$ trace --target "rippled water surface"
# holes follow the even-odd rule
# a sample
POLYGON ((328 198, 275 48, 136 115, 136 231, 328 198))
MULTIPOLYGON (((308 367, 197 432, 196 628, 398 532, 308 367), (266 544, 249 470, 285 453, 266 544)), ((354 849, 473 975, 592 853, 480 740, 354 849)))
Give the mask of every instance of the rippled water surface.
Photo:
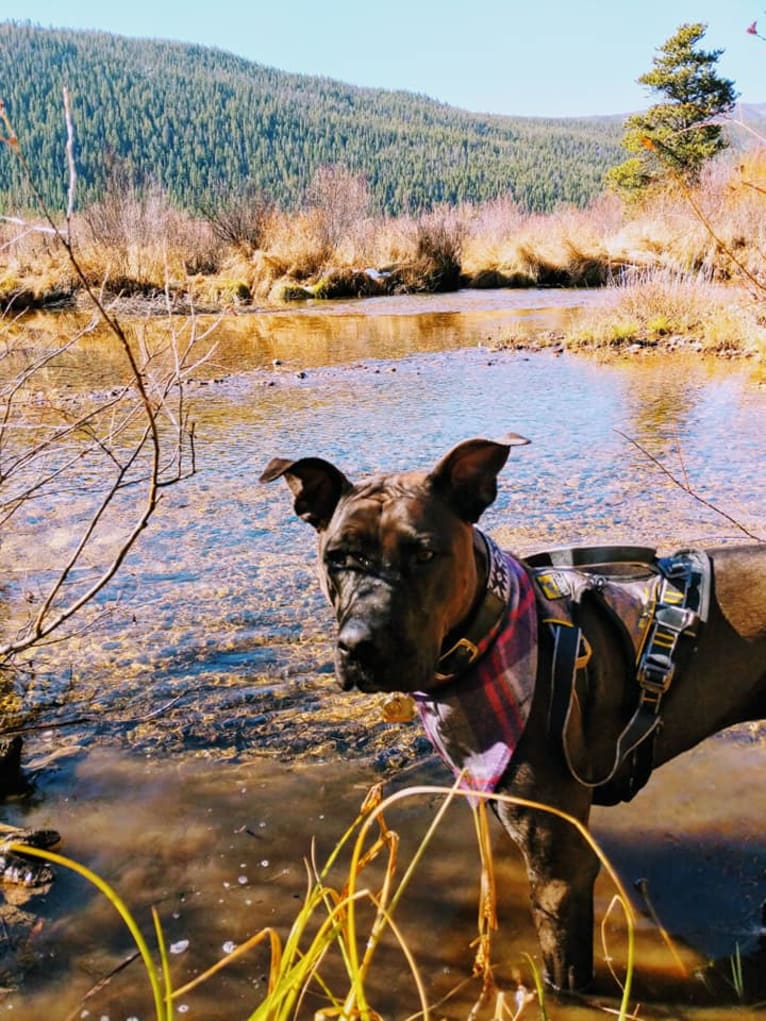
MULTIPOLYGON (((327 849, 352 819, 367 785, 382 776, 392 788, 414 779, 446 780, 414 727, 383 725, 375 699, 336 692, 331 674, 330 617, 313 578, 313 531, 293 517, 285 485, 260 486, 256 479, 271 456, 316 454, 334 461, 352 478, 376 470, 430 466, 459 439, 514 430, 533 442, 513 452, 484 527, 520 553, 554 544, 626 540, 664 547, 735 539, 733 525, 674 486, 630 437, 702 495, 754 531, 765 534, 766 393, 742 366, 711 364, 689 356, 644 357, 609 363, 550 352, 494 350, 504 337, 551 328, 565 311, 548 291, 513 309, 507 291, 466 297, 373 300, 221 322, 216 349, 191 390, 197 432, 199 474, 167 494, 162 507, 101 606, 99 626, 40 655, 5 698, 11 718, 28 726, 28 762, 38 775, 35 803, 9 806, 5 816, 60 828, 69 853, 99 870, 145 915, 150 903, 158 903, 171 940, 190 939, 188 955, 178 957, 180 981, 271 920, 286 926, 304 886, 303 860, 314 834, 327 849)), ((631 879, 648 874, 657 908, 677 934, 704 958, 751 946, 764 887, 764 749, 757 739, 740 734, 736 741, 716 740, 664 769, 634 804, 599 814, 596 827, 631 879)), ((6 998, 10 1017, 64 1017, 125 954, 128 942, 112 920, 110 907, 62 875, 38 906, 39 933, 25 944, 27 983, 6 998)), ((449 826, 448 847, 426 863, 409 907, 415 950, 434 990, 443 993, 469 972, 476 875, 467 809, 465 826, 449 826)), ((5 538, 0 551, 10 613, 19 613, 78 509, 70 494, 5 538)), ((265 958, 256 956, 188 1003, 193 1018, 244 1018, 258 1001, 265 958)), ((495 833, 501 869, 503 976, 534 943, 526 913, 523 875, 495 833)), ((680 981, 649 933, 644 950, 650 1001, 704 999, 694 980, 680 981)), ((92 1016, 151 1017, 148 995, 135 993, 135 963, 92 999, 92 1016)), ((404 1017, 408 984, 392 950, 374 981, 385 1017, 404 1017)), ((93 385, 111 359, 101 341, 66 362, 56 385, 93 385)), ((431 815, 428 802, 404 810, 404 830, 421 833, 431 815)), ((590 1007, 562 1009, 555 1017, 596 1017, 590 1007)), ((460 1005, 444 1017, 466 1017, 460 1005)))

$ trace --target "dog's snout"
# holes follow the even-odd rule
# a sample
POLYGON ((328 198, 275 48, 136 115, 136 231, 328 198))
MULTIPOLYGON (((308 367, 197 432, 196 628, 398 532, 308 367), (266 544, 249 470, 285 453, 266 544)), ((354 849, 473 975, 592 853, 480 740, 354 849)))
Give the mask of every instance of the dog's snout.
POLYGON ((378 659, 379 652, 370 630, 361 623, 355 621, 344 626, 338 636, 338 650, 347 661, 351 661, 361 668, 365 669, 374 666, 378 659))
POLYGON ((338 678, 344 690, 350 690, 356 686, 361 690, 378 690, 379 684, 378 677, 382 661, 381 650, 372 630, 363 620, 355 619, 347 622, 341 629, 338 635, 336 650, 336 670, 338 678))

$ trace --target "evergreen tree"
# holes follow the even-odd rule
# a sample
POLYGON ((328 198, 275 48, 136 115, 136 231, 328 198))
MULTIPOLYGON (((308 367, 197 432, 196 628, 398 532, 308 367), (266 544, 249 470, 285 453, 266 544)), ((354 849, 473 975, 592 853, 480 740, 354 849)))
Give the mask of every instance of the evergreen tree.
POLYGON ((627 118, 622 145, 633 156, 607 173, 607 182, 620 190, 638 192, 678 175, 689 183, 697 180, 704 164, 729 145, 719 120, 733 109, 737 96, 733 82, 718 75, 716 66, 723 50, 706 51, 698 48, 708 26, 701 23, 683 24, 663 45, 653 61, 653 69, 639 77, 638 81, 664 97, 664 101, 653 106, 645 112, 627 118))

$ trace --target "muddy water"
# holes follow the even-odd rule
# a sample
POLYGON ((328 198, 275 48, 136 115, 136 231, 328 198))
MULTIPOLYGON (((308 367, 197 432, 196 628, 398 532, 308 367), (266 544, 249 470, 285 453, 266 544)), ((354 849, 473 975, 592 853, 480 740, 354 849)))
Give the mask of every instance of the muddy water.
MULTIPOLYGON (((156 903, 170 943, 189 946, 170 960, 176 986, 268 923, 286 932, 305 889, 304 859, 315 836, 320 860, 354 817, 367 786, 382 778, 390 791, 411 782, 446 780, 415 727, 384 725, 375 699, 337 693, 332 682, 328 616, 314 581, 312 530, 292 518, 286 487, 258 487, 257 474, 273 454, 318 454, 336 460, 351 476, 385 467, 426 466, 460 438, 516 430, 533 442, 515 453, 485 526, 521 553, 551 544, 625 539, 663 546, 735 539, 733 526, 673 486, 623 434, 633 437, 704 496, 754 530, 763 532, 766 394, 744 369, 667 356, 609 364, 558 354, 491 350, 506 335, 552 327, 565 310, 544 311, 544 295, 516 311, 502 294, 458 298, 360 303, 221 322, 215 350, 192 387, 200 467, 197 477, 173 491, 101 607, 99 627, 40 656, 4 699, 11 719, 28 727, 28 761, 37 778, 33 801, 6 806, 5 819, 59 828, 68 854, 96 869, 126 897, 149 934, 149 905, 156 903)), ((757 947, 760 904, 766 894, 763 783, 766 750, 755 733, 715 740, 665 768, 632 805, 599 812, 594 827, 628 882, 646 877, 653 906, 679 943, 687 969, 757 947)), ((33 934, 9 925, 10 957, 26 980, 0 1007, 16 1018, 152 1017, 150 994, 135 961, 80 1006, 81 998, 130 953, 130 942, 107 903, 75 877, 61 872, 49 894, 24 906, 39 919, 33 934)), ((401 920, 434 1001, 470 973, 477 873, 468 810, 456 805, 406 899, 401 920)), ((748 1017, 746 1008, 723 1008, 698 977, 680 978, 674 959, 648 922, 638 940, 640 1016, 748 1017)), ((70 497, 4 538, 1 550, 10 612, 17 612, 77 511, 70 497)), ((501 905, 498 977, 509 982, 525 951, 535 952, 519 862, 501 834, 495 833, 501 905)), ((266 957, 259 949, 183 1000, 191 1018, 247 1017, 263 993, 266 957)), ((388 1018, 405 1017, 418 1007, 401 956, 386 947, 369 985, 372 1003, 388 1018)), ((60 386, 102 385, 111 355, 97 338, 71 354, 53 383, 60 386)), ((410 849, 433 815, 432 799, 409 802, 388 819, 410 849)), ((464 1018, 476 989, 469 987, 438 1016, 464 1018)), ((595 1018, 597 1004, 551 1008, 555 1018, 595 1018)), ((617 992, 600 953, 599 976, 604 1003, 617 992)), ((609 936, 608 954, 624 965, 620 932, 609 936)), ((599 884, 599 916, 612 896, 606 881, 599 884)))

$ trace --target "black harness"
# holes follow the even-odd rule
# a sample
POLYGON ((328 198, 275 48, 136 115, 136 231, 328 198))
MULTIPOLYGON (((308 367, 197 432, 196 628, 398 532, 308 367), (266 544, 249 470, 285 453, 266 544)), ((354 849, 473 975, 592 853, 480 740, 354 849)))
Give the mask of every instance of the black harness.
POLYGON ((707 553, 689 548, 666 557, 657 557, 653 549, 642 547, 588 547, 552 550, 525 558, 537 588, 542 636, 547 629, 549 654, 541 662, 541 668, 550 670, 549 729, 561 745, 569 769, 580 783, 593 788, 595 804, 610 804, 631 800, 647 781, 652 771, 654 740, 662 724, 661 703, 691 654, 709 610, 711 566, 707 553), (617 626, 626 647, 626 661, 636 686, 636 707, 615 741, 614 758, 602 777, 584 777, 573 764, 566 737, 577 685, 588 686, 587 674, 591 651, 586 637, 577 622, 578 608, 586 593, 617 626))

